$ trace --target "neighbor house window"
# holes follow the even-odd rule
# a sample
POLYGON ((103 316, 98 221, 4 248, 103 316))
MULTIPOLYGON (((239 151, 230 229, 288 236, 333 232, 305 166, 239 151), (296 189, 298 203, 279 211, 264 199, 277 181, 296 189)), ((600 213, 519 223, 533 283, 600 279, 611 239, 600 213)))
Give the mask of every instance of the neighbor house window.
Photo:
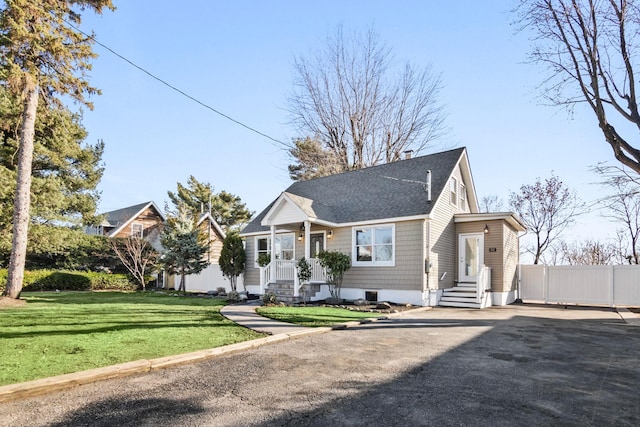
POLYGON ((459 193, 459 206, 460 210, 465 211, 466 209, 466 187, 462 184, 460 184, 459 193))
POLYGON ((456 178, 452 177, 450 183, 450 201, 453 205, 457 206, 458 201, 457 198, 458 184, 456 178))
MULTIPOLYGON (((284 235, 277 235, 275 238, 275 259, 284 260, 293 260, 295 255, 294 250, 295 242, 295 238, 294 234, 286 234, 284 235)), ((271 245, 270 246, 271 237, 256 237, 255 258, 256 262, 261 253, 265 254, 270 253, 271 245)))
POLYGON ((143 236, 143 224, 139 223, 132 223, 131 226, 131 236, 133 237, 142 238, 143 236))
POLYGON ((355 266, 394 266, 395 240, 394 236, 395 230, 395 225, 382 225, 380 226, 358 227, 353 228, 353 245, 352 264, 355 266))

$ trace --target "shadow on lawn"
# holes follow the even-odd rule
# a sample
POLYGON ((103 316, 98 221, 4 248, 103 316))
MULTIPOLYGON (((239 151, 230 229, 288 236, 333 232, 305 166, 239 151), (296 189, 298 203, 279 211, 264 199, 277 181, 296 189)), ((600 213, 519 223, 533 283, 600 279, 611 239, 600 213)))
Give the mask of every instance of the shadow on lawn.
POLYGON ((227 304, 226 300, 222 298, 202 297, 192 294, 181 295, 174 292, 168 293, 162 293, 154 291, 120 292, 106 291, 69 291, 65 292, 23 292, 21 296, 27 300, 27 307, 29 303, 48 304, 80 304, 84 305, 95 304, 143 304, 164 305, 177 306, 175 305, 198 306, 223 306, 227 304))

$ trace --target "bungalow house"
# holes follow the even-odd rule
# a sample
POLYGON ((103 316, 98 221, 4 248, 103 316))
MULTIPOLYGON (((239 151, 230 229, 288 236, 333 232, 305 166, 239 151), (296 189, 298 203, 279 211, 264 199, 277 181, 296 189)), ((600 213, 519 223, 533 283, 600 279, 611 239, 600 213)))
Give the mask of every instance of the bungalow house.
POLYGON ((157 250, 161 249, 160 242, 160 233, 162 224, 166 221, 166 217, 153 201, 151 201, 99 214, 103 219, 97 226, 89 226, 86 230, 87 234, 100 235, 122 238, 133 236, 144 238, 157 250))
POLYGON ((459 148, 443 152, 294 183, 281 194, 241 231, 246 242, 247 262, 244 277, 245 286, 252 292, 261 293, 276 290, 281 298, 299 298, 301 290, 296 273, 296 263, 303 255, 312 265, 311 293, 316 300, 329 297, 324 272, 315 256, 320 250, 339 251, 351 257, 351 267, 344 276, 341 297, 348 299, 362 299, 422 305, 447 305, 477 307, 508 304, 516 299, 519 232, 526 230, 514 213, 480 213, 466 149, 459 148), (269 265, 261 267, 257 261, 260 254, 268 254, 269 265))
MULTIPOLYGON (((117 238, 123 238, 134 236, 145 238, 158 252, 163 250, 160 239, 160 233, 166 217, 153 201, 139 204, 107 212, 100 215, 103 219, 97 226, 90 226, 85 230, 89 234, 94 234, 117 238)), ((208 290, 215 289, 214 285, 224 285, 224 279, 217 265, 225 234, 214 218, 208 212, 201 215, 196 225, 209 242, 209 249, 205 255, 206 259, 211 265, 200 275, 191 277, 188 281, 192 286, 188 286, 188 290, 208 290)), ((159 286, 166 288, 173 288, 177 280, 175 276, 167 276, 161 275, 159 286)))

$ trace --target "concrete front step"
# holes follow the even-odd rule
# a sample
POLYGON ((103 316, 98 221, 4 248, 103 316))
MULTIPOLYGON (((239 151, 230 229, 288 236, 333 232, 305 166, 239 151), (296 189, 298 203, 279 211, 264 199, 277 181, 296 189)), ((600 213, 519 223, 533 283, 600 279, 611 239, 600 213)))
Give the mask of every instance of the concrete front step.
POLYGON ((439 306, 451 307, 470 308, 474 308, 479 309, 481 308, 481 304, 477 303, 466 302, 444 301, 441 299, 439 303, 439 306))
POLYGON ((440 298, 440 302, 444 301, 445 302, 471 302, 475 304, 476 302, 476 298, 475 296, 471 298, 467 297, 442 296, 444 297, 440 298))
POLYGON ((299 296, 294 296, 294 285, 293 281, 277 281, 279 282, 269 284, 266 289, 266 292, 271 292, 275 294, 278 301, 289 303, 297 303, 305 301, 303 300, 310 301, 320 290, 320 284, 304 285, 308 287, 304 293, 302 289, 300 289, 299 296))
POLYGON ((450 292, 445 291, 444 293, 443 291, 443 298, 451 296, 452 297, 459 297, 476 298, 477 293, 475 292, 466 292, 462 291, 450 292))

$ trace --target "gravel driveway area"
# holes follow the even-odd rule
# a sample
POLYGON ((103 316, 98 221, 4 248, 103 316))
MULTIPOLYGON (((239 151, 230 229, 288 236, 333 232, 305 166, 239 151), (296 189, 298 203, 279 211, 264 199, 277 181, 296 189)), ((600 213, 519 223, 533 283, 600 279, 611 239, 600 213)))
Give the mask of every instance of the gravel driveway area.
POLYGON ((458 425, 516 426, 523 425, 640 426, 640 327, 626 324, 614 310, 516 305, 480 310, 438 308, 383 321, 277 343, 202 362, 154 371, 148 374, 98 382, 42 396, 0 404, 0 426, 276 426, 387 426, 458 425))

